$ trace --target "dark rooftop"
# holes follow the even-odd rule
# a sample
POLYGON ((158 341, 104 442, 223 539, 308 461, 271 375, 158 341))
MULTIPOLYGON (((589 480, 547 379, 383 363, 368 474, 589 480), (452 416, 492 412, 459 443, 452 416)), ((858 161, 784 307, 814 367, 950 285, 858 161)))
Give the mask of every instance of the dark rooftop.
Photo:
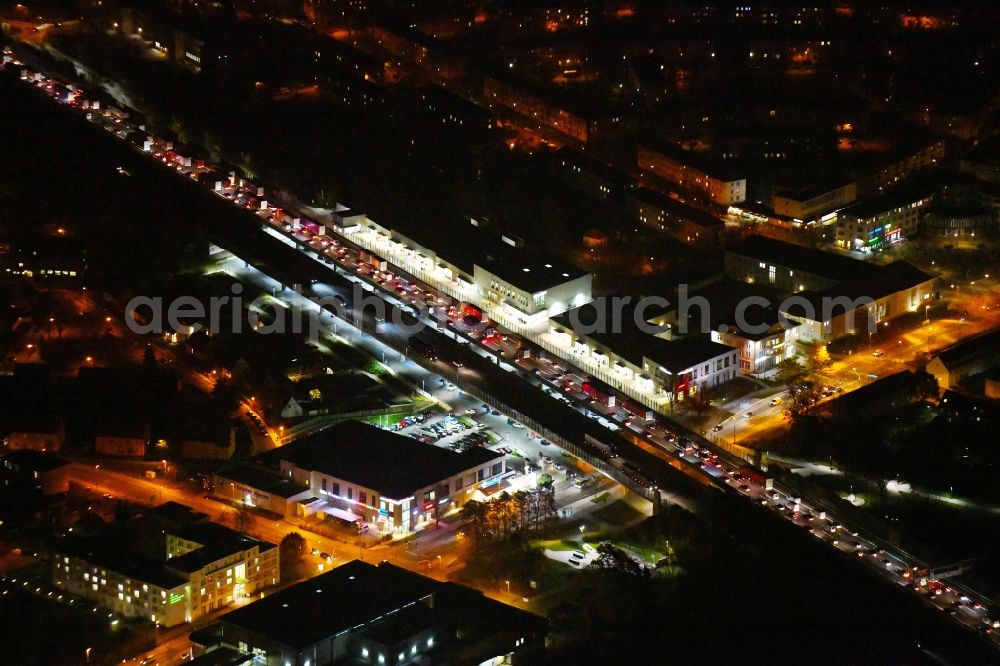
POLYGON ((280 476, 271 470, 251 464, 242 464, 226 468, 218 472, 219 476, 229 480, 240 482, 257 489, 265 491, 272 495, 289 498, 309 489, 304 486, 299 485, 288 479, 280 476))
POLYGON ((631 198, 646 204, 658 207, 670 214, 689 221, 704 227, 720 226, 724 224, 722 220, 705 211, 680 202, 670 197, 645 187, 641 187, 628 194, 631 198))
MULTIPOLYGON (((878 270, 874 275, 865 275, 858 279, 847 281, 819 291, 805 291, 797 293, 795 297, 801 297, 810 302, 816 313, 823 313, 825 303, 832 303, 831 299, 846 298, 854 300, 869 298, 875 300, 912 288, 936 278, 923 272, 907 262, 901 260, 882 266, 872 266, 878 270)), ((801 310, 801 304, 794 304, 787 311, 797 315, 801 310)), ((843 309, 838 305, 831 314, 839 314, 843 309)))
POLYGON ((406 436, 392 433, 359 421, 344 421, 321 431, 259 456, 260 460, 275 464, 282 460, 291 462, 304 469, 318 471, 362 486, 394 499, 405 499, 420 489, 437 483, 449 477, 490 461, 502 459, 503 455, 484 448, 475 448, 459 453, 423 443, 406 436))
POLYGON ((190 523, 204 521, 208 519, 207 514, 199 512, 183 504, 173 501, 168 501, 153 508, 146 512, 146 517, 178 527, 190 523))
POLYGON ((474 275, 474 266, 478 265, 528 293, 535 293, 588 274, 568 262, 530 247, 531 238, 525 239, 527 247, 517 248, 506 243, 495 233, 475 228, 468 219, 453 219, 445 223, 431 222, 419 215, 397 214, 384 221, 375 220, 379 225, 392 230, 434 253, 439 257, 470 275, 474 275))
POLYGON ((646 139, 641 140, 641 147, 660 154, 677 162, 699 170, 712 177, 728 181, 745 178, 745 174, 738 170, 737 166, 730 162, 717 159, 711 154, 686 150, 677 145, 656 139, 646 139))
POLYGON ((1000 353, 1000 329, 995 329, 967 339, 949 347, 942 351, 937 356, 946 367, 955 367, 974 360, 981 355, 1000 353))
POLYGON ((854 182, 848 179, 835 179, 833 180, 817 180, 801 186, 776 189, 775 195, 781 197, 794 201, 804 202, 819 196, 847 186, 854 182))
POLYGON ((117 544, 102 537, 91 539, 66 539, 56 547, 57 552, 81 559, 97 567, 110 570, 135 580, 149 583, 167 589, 173 589, 188 582, 186 578, 166 568, 164 563, 131 550, 123 549, 117 544))
POLYGON ((170 531, 171 535, 200 544, 201 547, 187 553, 169 559, 166 564, 170 568, 187 573, 192 573, 213 562, 258 546, 260 552, 265 552, 275 547, 275 545, 249 536, 212 522, 195 522, 170 531))
POLYGON ((3 457, 3 461, 8 464, 13 465, 19 468, 29 470, 41 472, 47 472, 60 468, 69 464, 66 460, 30 449, 14 450, 3 457))
POLYGON ((625 172, 586 155, 574 149, 567 147, 563 147, 554 152, 553 159, 563 165, 569 165, 577 167, 582 171, 593 173, 615 185, 625 188, 635 186, 635 181, 625 172))
POLYGON ((908 185, 904 185, 893 189, 882 195, 858 202, 841 211, 840 216, 849 216, 862 220, 872 218, 876 216, 913 203, 932 196, 934 192, 934 188, 927 186, 908 185))
POLYGON ((878 270, 878 265, 854 259, 841 255, 781 241, 757 235, 752 235, 734 246, 727 248, 726 252, 816 275, 841 282, 868 277, 874 277, 878 270))
POLYGON ((240 627, 290 647, 300 649, 381 618, 433 594, 441 584, 431 579, 384 562, 378 566, 355 560, 313 578, 280 591, 225 615, 220 618, 224 633, 227 625, 240 627))
POLYGON ((711 341, 705 334, 677 340, 667 340, 640 330, 635 319, 635 311, 630 304, 622 308, 621 317, 615 316, 613 301, 609 298, 597 300, 566 312, 555 318, 556 322, 564 327, 574 336, 583 334, 639 368, 643 367, 643 358, 647 358, 672 373, 678 373, 732 350, 729 346, 711 341), (603 328, 603 332, 588 333, 596 326, 603 328), (585 329, 578 333, 573 321, 585 329), (604 306, 604 312, 599 311, 604 306))

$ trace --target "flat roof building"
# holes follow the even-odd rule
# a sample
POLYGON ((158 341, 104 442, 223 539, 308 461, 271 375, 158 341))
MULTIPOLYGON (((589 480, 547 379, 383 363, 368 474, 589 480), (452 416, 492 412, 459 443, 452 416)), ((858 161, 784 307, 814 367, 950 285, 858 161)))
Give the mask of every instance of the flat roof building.
POLYGON ((53 495, 68 492, 68 461, 30 449, 22 449, 9 452, 0 459, 0 487, 17 489, 22 488, 31 488, 45 495, 53 495))
POLYGON ((325 666, 333 663, 384 664, 487 663, 520 663, 523 658, 540 653, 544 648, 547 621, 538 616, 489 599, 477 591, 451 583, 442 583, 382 561, 378 566, 355 560, 222 616, 216 624, 191 635, 200 653, 218 645, 256 656, 263 663, 285 666, 325 666))
POLYGON ((836 245, 841 248, 866 253, 878 251, 912 237, 917 234, 921 219, 921 215, 932 201, 933 195, 929 188, 903 185, 885 194, 857 203, 840 211, 836 223, 836 245))
POLYGON ((99 604, 120 615, 145 620, 168 627, 187 622, 251 596, 263 589, 277 584, 280 576, 279 550, 275 545, 207 521, 197 521, 166 529, 166 548, 163 559, 148 556, 116 541, 101 538, 69 539, 59 543, 54 559, 53 583, 56 587, 99 604))
POLYGON ((646 314, 632 306, 631 302, 622 302, 609 297, 576 308, 553 319, 544 341, 545 348, 569 360, 613 388, 654 408, 735 378, 739 373, 737 353, 732 347, 712 341, 707 334, 671 340, 656 335, 646 319, 646 314), (643 330, 646 324, 651 328, 647 331, 643 330))
POLYGON ((712 202, 724 206, 741 203, 747 199, 747 181, 745 177, 732 172, 730 166, 719 164, 714 164, 707 157, 683 149, 658 142, 645 142, 639 145, 637 155, 637 166, 654 174, 677 186, 708 197, 712 202))
POLYGON ((687 205, 670 197, 645 187, 641 187, 626 195, 630 210, 641 224, 689 244, 714 244, 720 241, 724 225, 723 221, 707 212, 687 205))
POLYGON ((993 330, 966 339, 951 346, 934 356, 927 365, 927 371, 935 377, 941 390, 954 388, 964 380, 974 375, 983 373, 1000 364, 1000 330, 993 330))
POLYGON ((857 185, 854 181, 848 182, 836 181, 832 183, 814 183, 804 187, 779 189, 771 196, 771 204, 775 214, 787 216, 800 223, 824 222, 831 213, 852 203, 857 199, 857 185))
POLYGON ((725 275, 733 279, 770 287, 792 295, 780 302, 779 312, 792 322, 799 324, 797 338, 803 341, 828 341, 864 330, 871 326, 930 305, 934 296, 934 278, 903 260, 884 265, 862 261, 841 255, 758 236, 752 236, 725 252, 725 275))
POLYGON ((506 472, 502 454, 483 448, 470 449, 460 453, 422 443, 410 437, 393 433, 360 421, 346 421, 256 457, 254 463, 218 472, 215 491, 223 499, 232 493, 235 500, 259 505, 262 496, 273 494, 276 483, 289 482, 284 515, 330 517, 351 523, 369 523, 387 532, 399 535, 408 533, 438 519, 443 513, 456 509, 477 496, 476 491, 499 483, 506 472))
POLYGON ((548 317, 591 300, 592 275, 556 257, 524 247, 524 240, 508 235, 499 236, 477 229, 471 224, 438 225, 419 220, 400 220, 391 228, 377 223, 366 216, 356 215, 338 226, 338 232, 364 249, 377 255, 454 298, 476 304, 493 319, 516 330, 543 326, 548 317))

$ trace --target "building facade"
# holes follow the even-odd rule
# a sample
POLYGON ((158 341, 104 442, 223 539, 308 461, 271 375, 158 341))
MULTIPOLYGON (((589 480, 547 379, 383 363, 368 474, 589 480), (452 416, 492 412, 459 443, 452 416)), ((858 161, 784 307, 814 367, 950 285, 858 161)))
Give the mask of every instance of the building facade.
POLYGON ((165 557, 161 560, 123 548, 120 544, 78 541, 61 544, 54 559, 53 583, 58 588, 92 601, 120 616, 145 620, 168 627, 194 620, 205 614, 247 598, 263 589, 277 584, 280 576, 279 549, 274 545, 242 534, 211 522, 197 522, 167 533, 165 557))
POLYGON ((715 245, 721 241, 725 225, 721 220, 706 212, 684 204, 658 192, 645 188, 639 188, 628 195, 627 199, 630 210, 640 224, 658 231, 688 244, 715 245))
POLYGON ((771 205, 776 214, 786 216, 801 223, 822 222, 827 213, 831 213, 852 203, 857 199, 857 186, 854 181, 833 186, 815 186, 794 190, 786 190, 773 194, 771 198, 771 205))
POLYGON ((901 195, 888 195, 848 207, 838 213, 836 225, 836 245, 841 248, 865 253, 879 251, 915 236, 918 232, 922 215, 933 199, 929 193, 913 194, 905 193, 901 195))
POLYGON ((639 144, 636 163, 640 169, 649 171, 671 183, 706 196, 714 203, 725 206, 740 203, 746 200, 747 192, 747 178, 718 175, 710 172, 708 167, 695 165, 699 158, 694 155, 686 155, 682 151, 639 144))
POLYGON ((278 513, 322 520, 333 520, 357 526, 370 525, 385 533, 401 536, 435 523, 443 514, 457 510, 470 499, 482 499, 480 491, 500 483, 507 473, 502 454, 483 448, 472 449, 459 453, 433 446, 357 421, 343 421, 321 432, 295 441, 258 457, 252 464, 217 472, 215 492, 218 496, 274 510, 279 502, 284 508, 278 513), (288 491, 275 499, 275 486, 286 483, 288 491))

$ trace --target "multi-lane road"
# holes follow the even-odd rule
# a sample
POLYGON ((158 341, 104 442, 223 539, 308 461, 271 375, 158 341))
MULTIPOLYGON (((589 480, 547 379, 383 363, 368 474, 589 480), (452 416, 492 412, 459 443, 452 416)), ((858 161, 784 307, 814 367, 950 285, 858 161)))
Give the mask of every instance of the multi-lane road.
MULTIPOLYGON (((557 396, 566 408, 582 412, 612 430, 620 431, 651 446, 685 467, 767 509, 783 514, 787 519, 838 550, 857 553, 859 561, 878 570, 892 583, 908 586, 966 626, 989 634, 996 614, 986 601, 968 590, 951 590, 934 580, 914 580, 928 566, 909 555, 847 525, 829 509, 805 498, 798 498, 784 488, 765 489, 764 479, 744 469, 742 462, 714 450, 711 443, 663 418, 638 426, 633 415, 603 414, 574 390, 574 378, 587 374, 562 361, 553 362, 553 373, 547 378, 528 373, 482 341, 452 333, 448 334, 482 356, 493 360, 494 372, 507 372, 552 397, 557 396)), ((358 248, 347 239, 328 232, 318 233, 307 227, 292 227, 290 211, 277 214, 261 206, 261 198, 273 194, 248 180, 233 178, 213 191, 237 205, 256 213, 273 235, 349 279, 359 283, 398 306, 441 298, 440 290, 402 275, 402 271, 389 267, 393 279, 379 282, 370 265, 359 265, 358 248)), ((83 110, 85 98, 83 91, 39 73, 29 72, 10 54, 5 54, 4 68, 20 72, 23 80, 61 103, 83 110)), ((185 503, 205 501, 209 513, 218 513, 219 505, 208 500, 195 500, 185 493, 139 479, 130 479, 124 488, 139 502, 171 499, 185 503)), ((109 492, 122 492, 122 480, 95 469, 75 467, 73 473, 84 485, 101 486, 109 492)), ((119 115, 89 112, 88 118, 123 139, 140 130, 119 115)), ((153 138, 147 153, 174 171, 195 179, 206 167, 174 162, 153 138)), ((280 540, 288 526, 256 517, 253 527, 261 537, 280 540)), ((607 451, 610 462, 634 478, 646 481, 644 470, 624 467, 613 451, 607 451)), ((355 557, 356 553, 344 551, 345 545, 330 540, 322 545, 333 555, 355 557)), ((377 336, 399 334, 375 328, 369 332, 377 336)), ((465 380, 475 382, 477 373, 466 373, 465 380)), ((436 327, 448 322, 434 321, 436 327)))

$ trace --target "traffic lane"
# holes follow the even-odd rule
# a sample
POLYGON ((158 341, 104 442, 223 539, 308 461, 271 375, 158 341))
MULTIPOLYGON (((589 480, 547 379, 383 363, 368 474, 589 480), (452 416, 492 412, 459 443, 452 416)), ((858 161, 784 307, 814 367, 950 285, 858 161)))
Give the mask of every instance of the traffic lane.
MULTIPOLYGON (((70 480, 91 489, 146 506, 155 506, 167 501, 174 501, 206 514, 212 519, 226 523, 232 520, 237 512, 233 506, 190 491, 143 479, 79 463, 71 463, 69 470, 70 480)), ((310 543, 328 552, 337 553, 339 557, 353 559, 357 554, 357 549, 341 542, 312 532, 306 532, 290 523, 266 518, 251 512, 250 517, 251 531, 260 538, 278 544, 282 538, 290 532, 297 531, 310 543)))

